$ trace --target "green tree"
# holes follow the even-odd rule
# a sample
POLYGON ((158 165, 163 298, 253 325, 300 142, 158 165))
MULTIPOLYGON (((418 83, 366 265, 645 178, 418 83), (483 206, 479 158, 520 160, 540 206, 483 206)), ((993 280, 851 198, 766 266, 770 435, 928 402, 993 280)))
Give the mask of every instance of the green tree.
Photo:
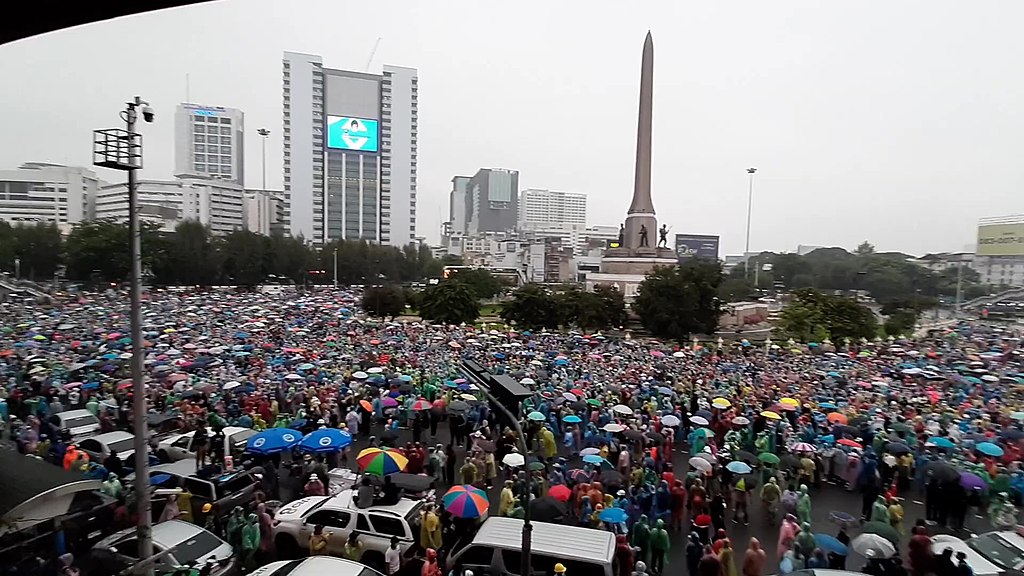
POLYGON ((872 244, 865 240, 865 241, 858 245, 855 251, 856 255, 866 255, 875 253, 875 249, 872 244))
POLYGON ((717 262, 695 259, 676 267, 659 267, 652 271, 640 285, 632 308, 639 316, 644 327, 657 337, 684 341, 694 334, 711 334, 716 331, 721 313, 721 303, 717 295, 722 279, 721 265, 717 262))
POLYGON ((473 268, 471 269, 461 269, 454 272, 449 278, 465 284, 471 289, 478 299, 489 299, 495 297, 504 289, 505 285, 488 270, 481 268, 473 268))
POLYGON ((194 220, 178 223, 174 232, 162 238, 162 242, 157 247, 152 266, 152 271, 158 283, 165 284, 198 285, 210 285, 219 282, 222 259, 222 253, 214 243, 212 234, 208 227, 194 220))
POLYGON ((16 240, 14 229, 7 221, 0 221, 0 272, 6 272, 12 274, 15 272, 16 240))
POLYGON ((398 316, 404 312, 406 302, 403 290, 399 287, 394 285, 385 285, 381 286, 369 286, 364 290, 362 300, 362 308, 372 315, 383 318, 392 318, 398 316))
POLYGON ((318 261, 316 255, 303 238, 288 237, 279 233, 270 236, 270 273, 290 278, 298 284, 304 283, 307 278, 307 271, 318 261))
MULTIPOLYGON (((76 224, 65 241, 65 257, 67 268, 66 274, 69 279, 80 281, 100 280, 110 282, 120 282, 127 279, 131 266, 131 261, 128 225, 109 220, 96 220, 76 224)), ((150 268, 162 245, 155 226, 143 223, 140 229, 142 263, 144 268, 150 268)))
POLYGON ((435 323, 453 324, 472 323, 479 315, 479 301, 468 286, 460 282, 448 280, 426 288, 422 293, 419 311, 422 318, 435 323))
POLYGON ((845 339, 874 338, 878 333, 877 319, 871 310, 848 297, 824 294, 812 289, 796 290, 794 300, 784 308, 780 316, 779 326, 786 335, 802 342, 820 341, 826 338, 837 340, 845 339))
POLYGON ((32 280, 46 280, 51 279, 62 261, 63 243, 60 232, 55 223, 51 222, 38 222, 33 224, 19 224, 13 227, 14 244, 13 249, 15 256, 20 259, 20 273, 22 277, 32 280))
POLYGON ((600 328, 610 328, 622 326, 626 324, 628 317, 625 305, 624 295, 616 287, 609 285, 599 284, 594 286, 594 293, 600 304, 602 313, 601 322, 597 327, 600 328))
POLYGON ((254 286, 263 282, 268 275, 273 257, 270 238, 248 231, 241 230, 229 233, 218 241, 223 271, 228 281, 243 286, 254 286))
POLYGON ((520 327, 528 329, 555 328, 559 326, 562 317, 557 299, 545 288, 537 284, 526 284, 513 292, 510 299, 502 304, 501 317, 507 321, 516 323, 520 327))
POLYGON ((737 302, 750 300, 755 298, 755 292, 752 284, 741 278, 731 276, 724 278, 719 287, 718 293, 721 300, 725 302, 737 302))

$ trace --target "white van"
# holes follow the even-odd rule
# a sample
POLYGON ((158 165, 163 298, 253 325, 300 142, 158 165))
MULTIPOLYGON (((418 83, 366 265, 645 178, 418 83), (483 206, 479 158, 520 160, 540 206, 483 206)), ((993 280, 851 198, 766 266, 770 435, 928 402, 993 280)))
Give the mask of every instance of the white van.
MULTIPOLYGON (((615 535, 607 531, 540 522, 531 522, 532 527, 531 552, 531 568, 534 573, 551 574, 556 563, 563 564, 571 576, 614 576, 615 535)), ((470 544, 450 555, 446 564, 449 570, 455 568, 457 574, 467 569, 472 570, 475 574, 490 573, 493 568, 501 569, 501 574, 517 576, 521 573, 521 552, 523 520, 504 517, 490 517, 483 524, 470 544)))

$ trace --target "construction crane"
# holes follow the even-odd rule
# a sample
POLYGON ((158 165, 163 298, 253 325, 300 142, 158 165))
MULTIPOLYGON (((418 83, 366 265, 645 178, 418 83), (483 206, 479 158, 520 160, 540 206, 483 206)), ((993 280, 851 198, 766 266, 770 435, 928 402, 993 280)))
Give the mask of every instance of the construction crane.
POLYGON ((374 45, 370 53, 365 67, 363 72, 368 72, 373 59, 381 41, 382 41, 382 37, 378 37, 376 40, 374 45))

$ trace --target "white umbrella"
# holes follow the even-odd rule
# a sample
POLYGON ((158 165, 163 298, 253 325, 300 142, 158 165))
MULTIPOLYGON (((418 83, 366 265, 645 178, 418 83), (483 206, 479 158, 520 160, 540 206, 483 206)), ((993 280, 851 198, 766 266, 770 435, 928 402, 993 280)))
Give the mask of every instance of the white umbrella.
POLYGON ((612 407, 612 411, 624 415, 633 415, 633 410, 629 407, 622 404, 618 404, 612 407))
POLYGON ((372 367, 367 370, 368 373, 373 374, 379 374, 383 373, 383 368, 381 367, 372 367))
POLYGON ((517 452, 513 452, 508 454, 503 457, 502 462, 504 464, 511 467, 517 467, 525 465, 525 459, 523 455, 517 452))
POLYGON ((527 385, 532 385, 536 384, 535 380, 531 378, 527 377, 525 377, 520 380, 520 384, 527 385))
POLYGON ((681 351, 677 351, 673 353, 672 356, 676 358, 681 358, 685 357, 685 353, 681 351))
POLYGON ((613 433, 622 432, 626 428, 620 424, 614 423, 609 423, 603 426, 604 431, 613 433))
POLYGON ((884 558, 889 558, 895 554, 895 548, 891 542, 879 535, 870 533, 866 533, 858 536, 851 541, 850 546, 855 552, 867 557, 884 558))
POLYGON ((229 390, 233 389, 242 385, 242 383, 237 381, 229 381, 231 382, 227 382, 223 387, 223 390, 229 390))
POLYGON ((732 423, 736 425, 750 425, 750 420, 743 416, 738 416, 732 419, 732 423))
POLYGON ((997 382, 1000 380, 997 376, 989 374, 988 374, 981 376, 980 379, 986 382, 997 382))
POLYGON ((689 459, 689 465, 694 468, 699 470, 705 473, 710 472, 713 468, 712 464, 703 458, 694 457, 689 459))
POLYGON ((294 373, 290 373, 285 376, 286 381, 287 380, 302 380, 303 378, 302 376, 294 373))
POLYGON ((696 416, 696 415, 689 418, 690 422, 699 426, 705 426, 709 425, 709 421, 705 418, 701 416, 696 416))
POLYGON ((681 423, 679 418, 674 415, 668 414, 670 415, 665 415, 661 417, 661 423, 666 426, 673 427, 677 426, 681 423))

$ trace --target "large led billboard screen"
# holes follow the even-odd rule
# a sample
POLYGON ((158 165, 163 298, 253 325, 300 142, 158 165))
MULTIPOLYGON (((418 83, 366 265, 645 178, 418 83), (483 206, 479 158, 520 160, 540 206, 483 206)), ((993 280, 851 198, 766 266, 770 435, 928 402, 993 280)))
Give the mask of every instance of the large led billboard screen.
POLYGON ((719 245, 719 236, 711 235, 677 234, 675 237, 675 248, 677 256, 680 262, 692 258, 706 258, 716 260, 718 259, 719 245))
POLYGON ((327 148, 368 152, 377 152, 379 148, 378 129, 378 120, 328 115, 327 120, 327 148))
POLYGON ((1024 256, 1024 223, 1009 223, 1007 224, 991 224, 979 226, 976 254, 982 256, 1024 256))

